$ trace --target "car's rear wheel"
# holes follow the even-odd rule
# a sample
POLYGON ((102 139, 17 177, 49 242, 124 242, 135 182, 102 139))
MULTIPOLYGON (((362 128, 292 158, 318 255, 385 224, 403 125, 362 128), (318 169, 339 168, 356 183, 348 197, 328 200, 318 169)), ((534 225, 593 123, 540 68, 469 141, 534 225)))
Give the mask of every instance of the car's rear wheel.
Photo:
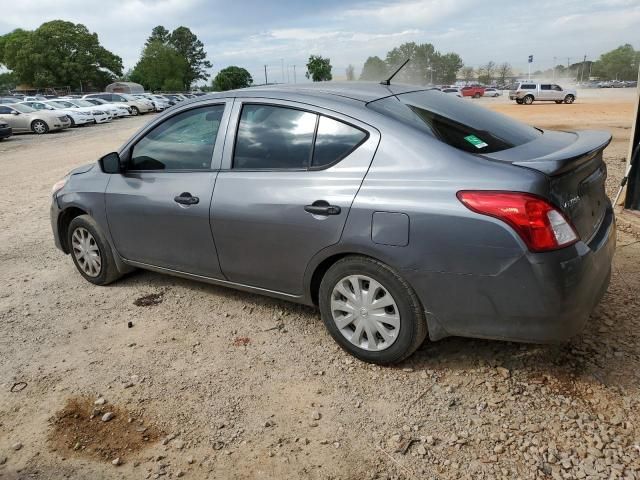
POLYGON ((92 217, 88 215, 80 215, 72 220, 67 231, 67 244, 74 263, 79 272, 86 280, 97 285, 107 285, 121 276, 117 268, 109 245, 104 235, 92 217))
POLYGON ((528 95, 523 98, 523 103, 526 105, 530 105, 533 103, 534 99, 534 97, 530 95, 528 95))
POLYGON ((558 104, 562 104, 563 102, 563 100, 556 100, 555 103, 558 104))
POLYGON ((349 256, 340 260, 330 267, 322 279, 319 294, 319 304, 323 322, 335 341, 346 351, 364 361, 380 364, 391 364, 399 362, 411 355, 423 342, 427 334, 427 326, 424 311, 417 296, 409 284, 396 272, 385 264, 367 257, 349 256))
POLYGON ((33 132, 40 135, 41 134, 46 134, 49 130, 47 123, 42 120, 34 120, 31 124, 31 128, 32 132, 33 132))
POLYGON ((568 104, 572 104, 574 102, 575 98, 573 95, 567 95, 564 100, 564 103, 568 104))
POLYGON ((475 93, 473 96, 473 98, 480 98, 481 95, 479 93, 475 93))
POLYGON ((68 117, 70 121, 70 127, 75 127, 76 125, 76 124, 74 120, 71 116, 68 117))
POLYGON ((521 99, 516 99, 516 101, 515 99, 516 103, 521 105, 523 104, 523 100, 521 99))
POLYGON ((138 116, 140 112, 138 108, 134 106, 132 106, 131 109, 131 115, 134 116, 138 116))

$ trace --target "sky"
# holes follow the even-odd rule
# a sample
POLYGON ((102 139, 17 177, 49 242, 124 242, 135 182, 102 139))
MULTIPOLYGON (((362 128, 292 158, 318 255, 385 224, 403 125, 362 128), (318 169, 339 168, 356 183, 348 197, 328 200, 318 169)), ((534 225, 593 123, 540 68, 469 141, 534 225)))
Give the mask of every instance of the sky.
POLYGON ((528 55, 534 55, 533 70, 544 70, 558 64, 576 63, 586 55, 588 59, 597 59, 600 54, 627 42, 640 49, 640 0, 531 0, 527 1, 415 0, 384 1, 370 0, 235 0, 22 0, 15 2, 0 0, 0 35, 17 28, 34 29, 46 21, 61 19, 84 24, 91 31, 97 33, 103 46, 122 58, 126 69, 133 67, 140 55, 143 44, 154 26, 162 25, 170 30, 182 25, 189 27, 202 41, 213 65, 212 74, 229 65, 237 65, 248 69, 257 84, 264 82, 264 67, 266 63, 269 82, 294 81, 294 64, 296 82, 304 81, 305 64, 310 54, 320 54, 332 60, 334 78, 344 77, 346 66, 353 64, 358 75, 367 57, 375 55, 383 58, 390 49, 405 42, 432 43, 439 52, 457 52, 466 64, 475 67, 492 60, 498 63, 509 62, 516 71, 526 72, 528 55))

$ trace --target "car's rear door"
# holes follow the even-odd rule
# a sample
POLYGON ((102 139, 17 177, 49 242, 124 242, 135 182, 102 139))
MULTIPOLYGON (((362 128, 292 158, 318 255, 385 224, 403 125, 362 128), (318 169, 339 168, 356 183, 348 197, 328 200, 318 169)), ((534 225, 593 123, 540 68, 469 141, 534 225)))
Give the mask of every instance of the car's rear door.
POLYGON ((303 276, 308 263, 317 252, 339 241, 352 203, 373 158, 379 139, 377 130, 357 120, 319 108, 293 102, 251 98, 235 100, 226 142, 222 166, 216 182, 211 209, 212 227, 223 273, 230 281, 261 288, 297 295, 302 293, 303 276))
POLYGON ((222 154, 222 146, 230 109, 224 100, 203 105, 199 104, 179 110, 145 132, 120 154, 128 160, 129 166, 124 174, 111 176, 106 192, 106 208, 110 233, 117 252, 126 260, 193 274, 216 278, 221 277, 216 248, 211 232, 209 213, 211 198, 222 154))

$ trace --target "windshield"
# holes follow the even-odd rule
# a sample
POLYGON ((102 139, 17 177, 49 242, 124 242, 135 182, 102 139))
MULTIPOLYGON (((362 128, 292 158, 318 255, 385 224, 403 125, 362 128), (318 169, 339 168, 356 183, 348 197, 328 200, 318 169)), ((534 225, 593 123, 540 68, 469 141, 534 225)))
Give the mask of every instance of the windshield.
POLYGON ((100 104, 107 104, 108 102, 103 99, 97 98, 92 98, 88 100, 86 100, 95 105, 100 104))
POLYGON ((94 107, 95 105, 85 100, 74 100, 73 104, 74 103, 79 106, 84 107, 94 107))
POLYGON ((55 107, 62 108, 73 108, 76 106, 71 103, 66 101, 59 100, 55 100, 57 101, 50 101, 49 104, 55 107))
POLYGON ((137 98, 129 94, 118 94, 120 95, 125 98, 125 99, 130 101, 134 101, 138 100, 137 98))
POLYGON ((20 104, 17 104, 10 106, 14 109, 19 112, 24 113, 29 113, 36 112, 37 110, 33 108, 26 105, 20 104))
POLYGON ((384 98, 367 104, 368 107, 380 113, 391 116, 408 125, 426 133, 451 146, 470 153, 490 153, 508 149, 531 141, 543 134, 539 130, 506 116, 472 104, 468 101, 433 91, 418 91, 384 98))

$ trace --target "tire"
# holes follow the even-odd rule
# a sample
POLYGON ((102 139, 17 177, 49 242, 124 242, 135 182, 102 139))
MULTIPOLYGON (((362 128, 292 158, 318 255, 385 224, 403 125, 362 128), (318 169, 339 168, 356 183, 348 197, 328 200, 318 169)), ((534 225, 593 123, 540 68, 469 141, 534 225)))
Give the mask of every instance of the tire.
POLYGON ((473 98, 480 98, 481 95, 479 93, 475 93, 473 96, 473 98))
POLYGON ((348 256, 338 261, 329 268, 322 279, 319 292, 319 304, 322 319, 327 329, 336 342, 347 352, 363 361, 383 365, 398 363, 413 354, 426 338, 427 326, 424 310, 416 294, 409 284, 395 271, 381 262, 363 256, 348 256), (369 314, 371 304, 360 301, 371 286, 370 280, 377 282, 375 293, 377 302, 384 298, 393 303, 377 310, 382 317, 397 323, 396 329, 386 322, 384 327, 380 321, 376 322, 380 327, 374 327, 369 314), (348 310, 339 311, 339 307, 347 304, 349 309, 353 306, 358 313, 354 321, 343 324, 341 329, 336 323, 348 310), (360 332, 358 341, 349 339, 346 335, 354 336, 359 328, 360 332), (364 290, 359 290, 362 294, 356 297, 354 285, 364 290), (371 344, 367 333, 373 332, 371 344), (347 298, 342 291, 354 296, 347 298), (387 339, 382 337, 381 330, 387 335, 387 339), (334 319, 334 310, 338 316, 338 320, 334 319))
POLYGON ((140 113, 139 109, 137 107, 133 106, 130 108, 132 108, 131 115, 134 116, 138 116, 140 113))
POLYGON ((88 215, 80 215, 71 221, 66 233, 69 250, 74 263, 80 274, 88 281, 96 285, 106 285, 114 281, 122 276, 118 270, 115 263, 110 246, 101 230, 93 218, 88 215), (84 240, 84 245, 88 246, 91 257, 95 261, 87 260, 81 257, 80 252, 84 240), (89 268, 96 265, 96 251, 99 262, 98 268, 89 268))
POLYGON ((523 100, 521 99, 517 99, 515 100, 517 104, 521 105, 523 104, 523 100))
POLYGON ((573 103, 575 99, 574 95, 573 95, 570 94, 565 97, 564 102, 566 104, 571 104, 573 103))
POLYGON ((534 99, 534 97, 530 95, 526 95, 523 99, 523 103, 526 105, 530 105, 533 103, 534 99))
POLYGON ((70 128, 72 128, 76 126, 76 123, 75 122, 71 116, 69 116, 70 124, 70 128))
POLYGON ((555 103, 558 104, 562 104, 563 102, 563 100, 555 100, 555 103))
POLYGON ((49 132, 49 128, 47 124, 42 120, 37 120, 39 119, 35 120, 31 123, 31 128, 32 132, 39 135, 48 133, 49 132))

